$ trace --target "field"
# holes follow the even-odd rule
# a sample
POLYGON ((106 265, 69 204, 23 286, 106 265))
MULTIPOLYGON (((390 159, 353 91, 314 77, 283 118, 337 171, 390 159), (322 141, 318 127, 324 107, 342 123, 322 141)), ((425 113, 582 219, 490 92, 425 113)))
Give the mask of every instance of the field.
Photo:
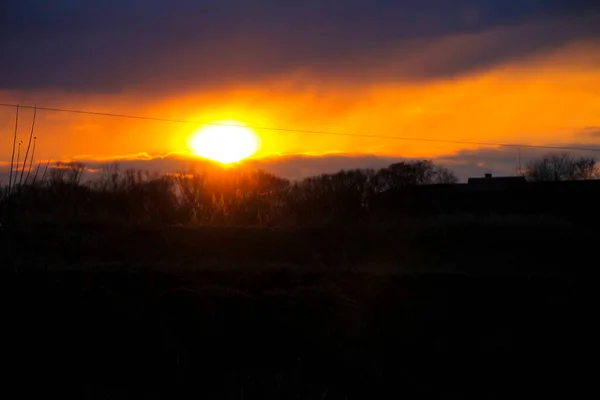
POLYGON ((584 394, 581 356, 588 348, 591 295, 590 281, 596 236, 593 230, 547 220, 524 221, 502 217, 458 223, 451 220, 408 223, 401 227, 365 227, 353 229, 303 229, 136 227, 90 224, 40 224, 2 231, 2 293, 5 357, 9 373, 5 378, 25 397, 30 391, 82 398, 340 399, 403 397, 414 398, 505 398, 520 395, 541 396, 560 392, 572 398, 584 394))
POLYGON ((600 231, 600 39, 600 0, 321 1, 263 0, 0 0, 0 181, 0 400, 109 399, 188 400, 586 399, 595 397, 597 332, 600 231))

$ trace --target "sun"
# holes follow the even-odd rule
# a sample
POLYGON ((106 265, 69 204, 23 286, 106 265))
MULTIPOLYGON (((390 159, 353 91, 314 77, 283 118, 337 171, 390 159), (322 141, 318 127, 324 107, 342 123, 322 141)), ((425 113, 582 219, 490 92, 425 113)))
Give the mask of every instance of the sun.
POLYGON ((238 123, 227 121, 204 126, 197 130, 189 139, 189 146, 196 155, 225 164, 235 163, 251 156, 258 150, 259 144, 258 138, 253 130, 238 123))

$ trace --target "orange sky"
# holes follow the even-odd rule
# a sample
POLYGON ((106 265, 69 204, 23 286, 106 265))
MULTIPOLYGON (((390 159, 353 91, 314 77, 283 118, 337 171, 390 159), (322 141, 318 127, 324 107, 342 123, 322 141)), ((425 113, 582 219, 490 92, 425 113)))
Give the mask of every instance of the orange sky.
MULTIPOLYGON (((497 65, 489 69, 457 77, 394 83, 361 81, 352 84, 311 82, 302 72, 276 77, 258 87, 249 85, 200 91, 148 95, 136 87, 117 94, 80 94, 42 91, 32 92, 0 92, 0 102, 56 107, 211 122, 223 120, 235 120, 254 126, 315 130, 334 132, 428 138, 432 139, 539 144, 600 144, 600 120, 600 57, 593 43, 575 43, 546 54, 497 65)), ((39 137, 37 153, 39 159, 84 159, 129 157, 138 153, 158 154, 187 152, 186 140, 198 125, 135 120, 39 111, 35 135, 39 137)), ((371 139, 258 130, 262 145, 255 158, 276 154, 325 153, 373 154, 433 158, 475 146, 380 139, 371 139)), ((0 160, 9 160, 15 109, 0 108, 0 160)), ((29 133, 32 110, 22 110, 19 137, 24 140, 29 133)))

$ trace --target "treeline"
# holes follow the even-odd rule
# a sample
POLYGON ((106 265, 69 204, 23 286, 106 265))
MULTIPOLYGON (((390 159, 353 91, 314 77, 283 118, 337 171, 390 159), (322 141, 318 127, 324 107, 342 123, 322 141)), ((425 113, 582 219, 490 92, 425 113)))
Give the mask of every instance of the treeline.
POLYGON ((566 153, 552 153, 531 161, 527 165, 524 174, 530 182, 543 182, 564 181, 585 180, 600 179, 600 167, 594 158, 588 157, 576 157, 566 153))
POLYGON ((35 182, 24 185, 3 188, 2 221, 21 219, 103 220, 173 224, 209 225, 284 226, 355 223, 368 215, 368 199, 391 189, 419 185, 457 183, 457 177, 448 169, 425 160, 400 162, 378 170, 357 169, 316 176, 299 181, 291 181, 263 171, 240 168, 227 169, 206 165, 194 173, 154 174, 138 170, 121 170, 118 164, 110 165, 94 173, 93 179, 83 183, 85 165, 78 163, 56 163, 35 182))
MULTIPOLYGON (((31 181, 21 184, 17 179, 11 187, 3 187, 0 203, 0 222, 4 224, 26 220, 75 221, 101 221, 212 226, 261 226, 352 225, 365 220, 384 220, 399 215, 477 212, 489 210, 491 205, 499 209, 514 210, 518 202, 522 202, 522 193, 515 194, 516 198, 482 194, 472 195, 454 185, 458 180, 452 171, 427 160, 399 162, 378 170, 360 169, 348 170, 306 178, 301 181, 291 181, 260 170, 249 170, 243 167, 226 169, 210 164, 203 165, 193 173, 155 174, 138 170, 121 170, 117 163, 93 172, 93 179, 83 182, 85 166, 79 163, 59 163, 44 170, 31 181), (514 203, 515 207, 507 207, 500 203, 514 203)), ((571 157, 566 154, 551 154, 527 164, 526 176, 531 181, 581 180, 598 178, 598 166, 593 159, 571 157)), ((542 210, 543 199, 539 199, 540 206, 533 206, 542 210)), ((520 210, 531 211, 532 206, 524 207, 520 210)))

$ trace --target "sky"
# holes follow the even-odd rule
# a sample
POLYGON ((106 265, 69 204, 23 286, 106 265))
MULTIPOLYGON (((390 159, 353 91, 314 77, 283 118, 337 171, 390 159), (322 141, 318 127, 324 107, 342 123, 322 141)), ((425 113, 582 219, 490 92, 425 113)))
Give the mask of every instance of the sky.
MULTIPOLYGON (((252 126, 352 134, 455 141, 600 148, 600 2, 584 0, 454 0, 143 0, 6 0, 0 3, 0 103, 29 105, 184 120, 195 123, 162 122, 44 111, 38 111, 35 128, 37 160, 79 160, 94 164, 117 161, 159 169, 177 168, 188 155, 187 138, 204 123, 231 120, 252 126)), ((519 163, 548 151, 529 148, 517 149, 454 143, 329 135, 256 129, 262 145, 250 164, 293 178, 344 168, 379 167, 399 159, 428 158, 456 170, 461 179, 489 172, 514 175, 519 163)), ((10 160, 16 109, 0 106, 0 167, 10 160)), ((19 118, 19 140, 27 140, 31 127, 33 110, 22 109, 19 118)))

